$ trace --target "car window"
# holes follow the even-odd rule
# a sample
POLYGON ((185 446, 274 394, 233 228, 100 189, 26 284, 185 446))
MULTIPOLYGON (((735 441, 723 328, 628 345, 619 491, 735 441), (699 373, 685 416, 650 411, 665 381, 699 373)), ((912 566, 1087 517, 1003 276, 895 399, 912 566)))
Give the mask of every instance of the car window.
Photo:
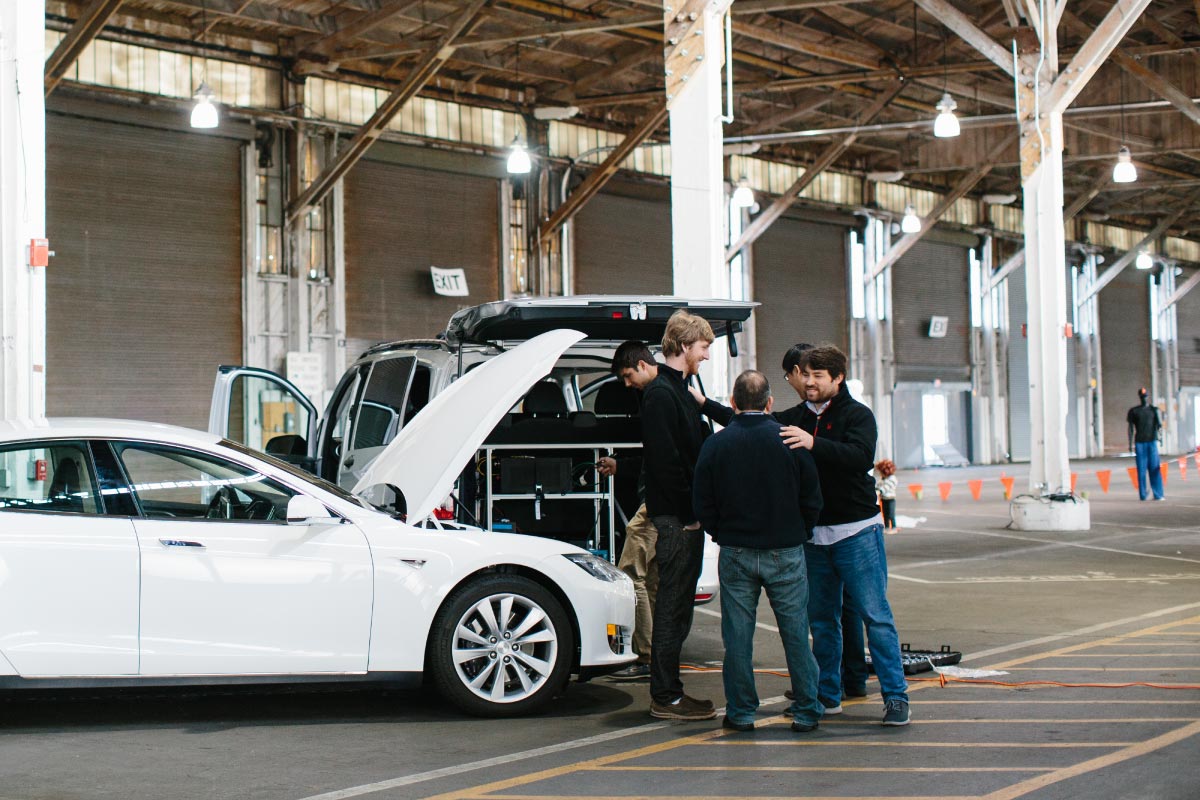
POLYGON ((235 377, 230 389, 227 431, 229 438, 247 445, 256 450, 266 452, 274 439, 271 452, 292 452, 298 448, 296 441, 307 442, 310 433, 308 429, 310 419, 308 410, 291 391, 278 381, 252 374, 243 374, 235 377))
POLYGON ((151 518, 176 518, 196 520, 230 520, 264 522, 286 521, 286 505, 295 492, 251 469, 236 463, 190 450, 161 445, 118 443, 115 448, 130 482, 134 496, 144 515, 151 518))
POLYGON ((98 514, 102 513, 93 470, 86 446, 81 442, 53 442, 28 443, 0 448, 0 510, 18 510, 86 514, 98 514))
POLYGON ((352 450, 385 446, 398 432, 416 360, 411 357, 394 357, 381 359, 373 364, 366 386, 354 430, 352 450))

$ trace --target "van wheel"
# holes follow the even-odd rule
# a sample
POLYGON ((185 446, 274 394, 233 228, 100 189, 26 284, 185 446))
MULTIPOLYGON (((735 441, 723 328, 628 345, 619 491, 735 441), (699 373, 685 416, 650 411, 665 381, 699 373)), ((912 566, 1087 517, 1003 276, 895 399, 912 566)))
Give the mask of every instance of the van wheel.
POLYGON ((559 602, 546 589, 525 577, 491 574, 457 589, 448 599, 433 622, 429 659, 435 681, 443 695, 462 710, 476 716, 499 717, 528 714, 547 703, 566 681, 571 661, 571 647, 574 639, 566 613, 559 602))

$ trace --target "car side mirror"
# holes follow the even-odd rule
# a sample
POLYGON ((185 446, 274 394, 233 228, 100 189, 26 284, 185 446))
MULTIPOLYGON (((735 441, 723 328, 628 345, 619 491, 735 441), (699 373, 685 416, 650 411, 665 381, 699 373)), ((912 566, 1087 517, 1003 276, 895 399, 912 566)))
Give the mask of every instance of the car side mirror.
POLYGON ((289 524, 310 524, 333 518, 324 504, 312 497, 305 495, 294 495, 288 502, 286 513, 286 519, 289 524))

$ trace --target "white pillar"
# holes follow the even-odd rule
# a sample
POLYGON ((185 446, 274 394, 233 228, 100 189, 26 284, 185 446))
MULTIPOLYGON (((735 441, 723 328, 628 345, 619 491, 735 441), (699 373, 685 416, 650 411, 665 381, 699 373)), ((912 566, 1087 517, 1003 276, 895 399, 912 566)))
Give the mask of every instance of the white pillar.
MULTIPOLYGON (((728 269, 724 259, 724 234, 725 194, 723 168, 722 63, 724 56, 724 14, 731 0, 664 0, 667 100, 670 119, 673 289, 676 295, 689 298, 728 297, 729 291, 728 269)), ((725 370, 727 355, 724 347, 717 347, 701 376, 710 395, 726 396, 729 377, 725 370)))
MULTIPOLYGON (((1030 492, 1034 497, 1070 492, 1070 471, 1067 435, 1066 331, 1065 236, 1063 213, 1063 137, 1062 114, 1042 101, 1057 77, 1057 49, 1053 25, 1043 29, 1044 59, 1035 48, 1019 56, 1017 82, 1021 131, 1020 148, 1024 208, 1031 432, 1030 492)), ((1027 503, 1020 499, 1014 503, 1014 522, 1017 529, 1068 530, 1089 528, 1087 503, 1027 503)))
POLYGON ((45 125, 43 72, 46 55, 44 38, 45 0, 22 0, 18 2, 0 2, 0 418, 35 417, 45 414, 45 268, 30 266, 30 240, 45 238, 45 125))

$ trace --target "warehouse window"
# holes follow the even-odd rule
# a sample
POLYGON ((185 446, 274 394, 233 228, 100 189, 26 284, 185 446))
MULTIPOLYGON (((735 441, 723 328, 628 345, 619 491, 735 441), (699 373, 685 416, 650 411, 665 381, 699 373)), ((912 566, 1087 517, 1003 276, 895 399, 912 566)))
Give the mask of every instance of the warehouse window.
POLYGON ((865 245, 859 241, 858 231, 851 230, 849 234, 850 239, 849 254, 851 315, 854 319, 862 319, 866 318, 865 297, 865 245))
MULTIPOLYGON (((261 275, 276 275, 285 273, 282 251, 282 232, 284 219, 283 196, 283 176, 281 152, 281 142, 278 137, 264 133, 257 144, 256 193, 256 212, 255 264, 256 272, 261 275)), ((273 129, 264 129, 273 135, 273 129)))
POLYGON ((508 272, 508 284, 511 295, 523 295, 530 291, 528 253, 527 216, 527 200, 525 194, 525 181, 519 179, 510 181, 511 191, 509 210, 509 217, 507 221, 509 236, 509 262, 506 267, 508 272))

